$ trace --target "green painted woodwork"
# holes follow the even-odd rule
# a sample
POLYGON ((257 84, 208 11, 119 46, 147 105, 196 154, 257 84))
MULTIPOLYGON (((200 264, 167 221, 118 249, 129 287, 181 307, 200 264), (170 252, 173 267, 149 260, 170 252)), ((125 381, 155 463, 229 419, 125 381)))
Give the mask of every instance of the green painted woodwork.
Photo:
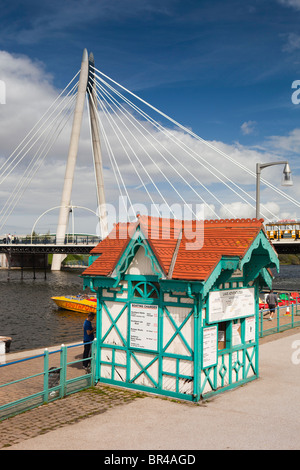
POLYGON ((29 356, 19 360, 0 364, 0 373, 3 368, 12 367, 11 377, 15 376, 15 371, 14 367, 18 362, 18 369, 20 377, 6 383, 1 383, 0 389, 5 391, 7 397, 11 397, 12 401, 4 404, 0 404, 0 421, 7 418, 44 404, 50 402, 95 385, 97 345, 97 340, 95 339, 92 344, 91 351, 91 372, 87 373, 84 371, 71 379, 67 372, 69 367, 82 367, 82 355, 83 343, 69 346, 62 345, 59 349, 51 351, 45 349, 43 353, 33 356, 29 356), (59 381, 55 384, 51 383, 50 378, 50 374, 59 370, 59 381), (80 348, 79 359, 71 360, 74 359, 74 353, 70 359, 71 351, 78 347, 80 348), (14 401, 15 393, 15 385, 19 386, 19 398, 14 401), (49 369, 50 360, 50 356, 52 356, 51 362, 56 363, 55 368, 49 369), (35 369, 33 375, 26 375, 27 371, 35 369), (24 371, 21 365, 26 363, 35 365, 24 366, 24 371))
MULTIPOLYGON (((153 252, 149 243, 138 229, 132 238, 118 262, 111 277, 91 276, 83 276, 84 286, 90 288, 97 293, 97 331, 96 380, 130 388, 193 401, 230 389, 255 379, 259 376, 258 321, 258 299, 261 286, 270 287, 272 279, 267 268, 280 266, 276 254, 262 231, 258 235, 243 258, 223 256, 207 279, 196 281, 168 279, 153 252), (246 341, 246 327, 247 317, 227 321, 218 327, 219 332, 223 331, 226 339, 222 345, 218 340, 217 362, 203 369, 203 330, 212 324, 207 322, 209 305, 208 300, 209 293, 214 290, 242 289, 250 286, 254 287, 255 303, 255 335, 250 341, 246 341), (154 311, 158 310, 157 325, 157 337, 153 323, 151 333, 154 337, 157 348, 149 349, 144 346, 147 342, 140 336, 140 347, 131 346, 132 311, 132 304, 142 305, 143 312, 148 311, 146 306, 153 306, 154 311), (140 248, 151 263, 152 275, 146 274, 132 275, 127 273, 129 266, 140 248), (235 345, 233 332, 239 331, 240 342, 235 345)), ((150 315, 149 324, 154 320, 150 315)))

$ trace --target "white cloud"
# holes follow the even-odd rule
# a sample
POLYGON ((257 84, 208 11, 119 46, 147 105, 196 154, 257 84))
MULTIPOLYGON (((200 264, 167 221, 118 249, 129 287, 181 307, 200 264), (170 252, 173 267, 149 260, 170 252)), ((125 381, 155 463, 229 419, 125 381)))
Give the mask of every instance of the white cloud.
POLYGON ((278 3, 284 6, 291 7, 297 10, 300 10, 300 0, 278 0, 278 3))
MULTIPOLYGON (((45 74, 43 64, 32 61, 26 56, 8 54, 6 51, 0 51, 0 78, 6 85, 6 105, 0 105, 0 167, 14 151, 61 92, 53 87, 51 76, 45 74)), ((68 150, 72 118, 70 119, 21 198, 7 222, 10 226, 10 232, 28 233, 36 218, 46 210, 60 204, 66 158, 68 150)), ((24 152, 18 156, 19 150, 13 155, 15 159, 10 167, 5 180, 0 186, 1 209, 3 209, 8 197, 13 195, 16 188, 31 161, 39 150, 44 138, 52 128, 50 127, 34 146, 37 135, 42 133, 41 129, 31 141, 24 152), (19 159, 19 165, 10 173, 19 159)), ((84 171, 87 179, 93 167, 89 139, 89 128, 86 122, 83 127, 79 150, 78 161, 79 166, 90 168, 84 171), (90 163, 86 163, 87 157, 90 157, 90 163)), ((54 211, 48 215, 51 222, 51 230, 55 230, 55 226, 59 213, 54 211)), ((85 190, 79 198, 86 202, 85 194, 91 192, 85 190)), ((74 182, 79 186, 82 182, 78 176, 74 182)), ((46 129, 51 120, 42 129, 46 129)), ((0 176, 4 169, 0 169, 0 176)))
POLYGON ((286 43, 283 47, 282 50, 286 52, 293 52, 296 50, 300 49, 300 36, 297 34, 292 32, 285 35, 284 35, 286 38, 286 43))
MULTIPOLYGON (((131 163, 128 157, 128 144, 123 148, 118 139, 122 132, 127 140, 132 142, 134 136, 140 141, 141 137, 136 128, 127 129, 123 126, 116 135, 101 116, 120 171, 133 203, 149 204, 149 198, 142 185, 139 175, 156 203, 162 204, 162 195, 170 205, 186 202, 198 207, 205 203, 205 217, 213 219, 215 211, 222 217, 253 217, 254 209, 247 205, 245 199, 255 206, 255 179, 240 167, 245 167, 254 172, 256 163, 285 157, 288 152, 300 152, 300 129, 296 129, 286 136, 272 136, 263 143, 260 148, 249 148, 239 144, 229 145, 222 142, 205 142, 198 140, 169 124, 170 138, 160 133, 148 123, 142 123, 149 133, 147 139, 143 139, 141 148, 135 141, 132 145, 136 154, 130 153, 131 163), (237 184, 245 190, 239 200, 237 184), (161 143, 153 142, 153 136, 161 143)), ((12 55, 0 50, 0 79, 5 81, 7 89, 6 105, 0 105, 0 167, 57 97, 60 92, 53 87, 51 76, 45 76, 43 64, 31 61, 28 57, 12 55)), ((70 120, 29 185, 7 222, 7 232, 28 233, 36 220, 43 212, 60 204, 71 126, 70 120)), ((96 210, 96 199, 88 117, 85 112, 82 129, 72 195, 72 204, 96 210)), ((8 196, 13 193, 33 154, 33 149, 0 186, 0 203, 2 208, 8 196)), ((119 206, 119 193, 106 149, 102 142, 105 190, 108 203, 119 206)), ((75 231, 95 232, 97 221, 87 211, 75 209, 75 231)), ((283 207, 283 199, 262 187, 262 203, 274 213, 289 212, 289 206, 283 207)), ((42 218, 36 231, 55 232, 59 210, 53 210, 42 218)), ((244 131, 248 132, 255 125, 254 120, 244 124, 244 131)), ((268 175, 273 183, 279 175, 273 168, 268 175)), ((292 194, 300 193, 299 183, 292 194)), ((294 179, 296 187, 297 175, 294 179)))
POLYGON ((291 131, 285 136, 271 136, 266 139, 265 144, 266 148, 272 148, 277 149, 278 153, 282 153, 286 154, 293 153, 299 154, 300 150, 300 128, 296 128, 291 131))
POLYGON ((244 135, 248 135, 253 133, 255 130, 256 123, 257 122, 249 120, 251 121, 244 122, 241 126, 241 130, 244 135))

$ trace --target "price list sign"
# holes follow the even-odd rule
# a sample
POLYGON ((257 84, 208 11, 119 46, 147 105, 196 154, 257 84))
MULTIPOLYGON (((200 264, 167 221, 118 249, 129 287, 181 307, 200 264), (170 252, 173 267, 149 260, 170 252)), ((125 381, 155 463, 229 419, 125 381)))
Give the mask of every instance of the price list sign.
POLYGON ((209 367, 217 364, 217 349, 218 333, 218 329, 216 325, 211 327, 207 327, 203 328, 203 343, 202 362, 203 368, 209 367))
POLYGON ((157 350, 158 346, 158 305, 131 304, 131 311, 130 334, 130 346, 143 349, 157 350))

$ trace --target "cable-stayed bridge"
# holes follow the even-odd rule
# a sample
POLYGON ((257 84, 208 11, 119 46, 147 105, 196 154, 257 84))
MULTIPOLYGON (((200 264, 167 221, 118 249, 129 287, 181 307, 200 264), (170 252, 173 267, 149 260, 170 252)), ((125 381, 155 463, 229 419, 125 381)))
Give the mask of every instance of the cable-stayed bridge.
MULTIPOLYGON (((66 236, 63 244, 57 243, 56 236, 48 235, 29 237, 14 237, 11 241, 7 238, 0 240, 0 266, 7 268, 16 267, 20 268, 23 274, 23 269, 29 267, 33 268, 34 278, 36 269, 44 269, 45 275, 48 268, 48 255, 60 255, 62 258, 68 255, 88 255, 92 249, 98 244, 100 240, 97 236, 85 234, 74 234, 66 236)), ((8 279, 10 277, 8 272, 8 279)))
MULTIPOLYGON (((203 219, 249 218, 255 217, 256 203, 255 185, 256 181, 255 163, 249 150, 249 164, 245 165, 239 155, 231 155, 226 149, 204 139, 106 75, 95 67, 93 55, 84 50, 81 67, 65 88, 56 98, 41 118, 0 166, 0 193, 2 201, 0 215, 0 233, 6 233, 9 220, 22 202, 30 185, 45 163, 55 155, 55 147, 62 133, 71 126, 71 134, 61 199, 56 201, 59 212, 55 245, 63 247, 68 228, 71 198, 79 197, 72 190, 84 110, 87 109, 96 186, 96 197, 91 203, 96 207, 99 220, 99 237, 105 236, 113 222, 132 220, 138 211, 154 216, 172 217, 182 219, 192 218, 203 219)), ((279 219, 271 204, 265 204, 264 199, 275 201, 280 208, 283 201, 288 203, 297 211, 300 204, 291 194, 265 179, 260 178, 261 185, 265 188, 260 206, 260 214, 267 221, 279 219)), ((298 253, 299 239, 273 242, 279 252, 284 249, 298 253)), ((52 268, 60 270, 61 256, 56 251, 52 268)), ((85 181, 87 194, 94 185, 92 180, 85 181)))

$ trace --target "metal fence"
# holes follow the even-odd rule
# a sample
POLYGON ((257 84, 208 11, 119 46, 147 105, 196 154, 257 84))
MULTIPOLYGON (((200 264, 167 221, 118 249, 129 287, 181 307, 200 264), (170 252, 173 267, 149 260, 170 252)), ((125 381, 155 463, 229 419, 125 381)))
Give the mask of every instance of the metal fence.
POLYGON ((83 347, 83 343, 69 346, 62 345, 59 349, 51 350, 45 349, 43 353, 9 362, 0 363, 0 420, 4 419, 27 410, 66 396, 78 391, 89 387, 95 385, 95 364, 96 340, 91 344, 90 369, 83 369, 83 360, 82 355, 83 347))
MULTIPOLYGON (((42 353, 9 362, 1 362, 0 356, 0 420, 4 419, 30 409, 66 396, 91 386, 95 385, 97 339, 91 343, 91 355, 89 359, 91 363, 90 371, 83 370, 83 343, 66 346, 62 345, 59 349, 50 350, 45 349, 42 353)), ((269 309, 260 309, 259 322, 259 336, 262 337, 300 326, 300 303, 295 303, 286 302, 286 305, 277 307, 272 321, 269 320, 269 309)))
POLYGON ((300 326, 300 305, 299 301, 293 302, 286 301, 284 305, 277 306, 275 310, 274 318, 270 321, 270 314, 269 309, 261 309, 259 316, 259 336, 263 337, 267 335, 276 333, 299 326, 300 326))

